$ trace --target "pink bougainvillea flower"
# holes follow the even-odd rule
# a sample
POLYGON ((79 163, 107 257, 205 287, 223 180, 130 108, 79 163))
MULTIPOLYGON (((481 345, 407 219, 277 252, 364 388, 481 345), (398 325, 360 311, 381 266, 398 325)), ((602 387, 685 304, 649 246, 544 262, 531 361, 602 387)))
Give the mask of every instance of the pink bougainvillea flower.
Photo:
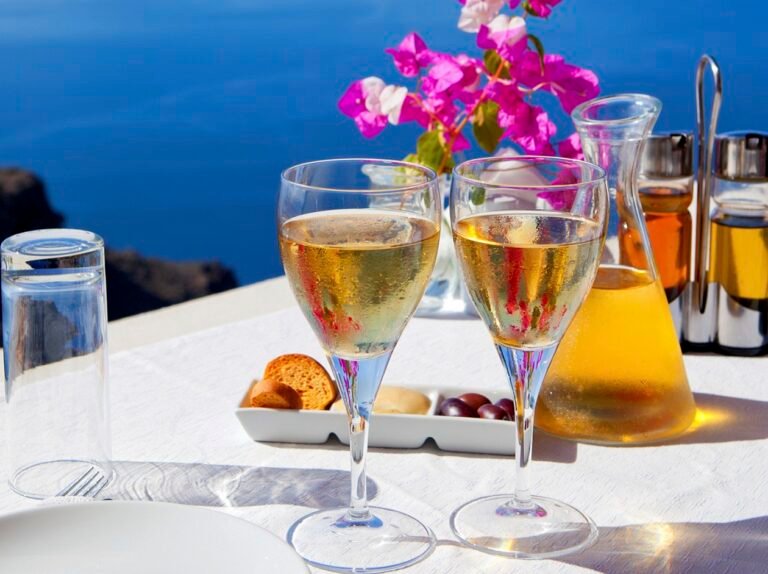
MULTIPOLYGON (((573 188, 566 188, 554 191, 538 193, 538 197, 545 199, 555 210, 570 210, 576 197, 578 190, 576 186, 580 182, 581 171, 578 167, 566 168, 564 166, 552 181, 552 184, 564 186, 568 186, 573 185, 573 188)), ((558 143, 558 153, 561 157, 580 160, 584 159, 582 151, 580 139, 577 133, 573 133, 567 138, 558 143)))
POLYGON ((380 78, 374 77, 369 77, 352 83, 339 101, 339 109, 346 115, 353 118, 359 130, 364 137, 369 138, 375 137, 384 129, 388 120, 395 125, 399 122, 401 112, 407 93, 407 88, 387 85, 380 78))
POLYGON ((422 88, 427 95, 434 96, 448 92, 460 83, 463 78, 463 72, 460 66, 451 59, 445 58, 440 60, 432 66, 422 83, 422 88))
POLYGON ((421 87, 424 93, 430 98, 457 99, 465 103, 473 103, 479 96, 477 89, 481 79, 481 65, 479 61, 462 54, 455 57, 444 54, 437 56, 435 61, 424 78, 421 87))
POLYGON ((478 88, 482 77, 481 75, 483 67, 481 62, 464 54, 460 54, 453 59, 455 64, 459 67, 462 73, 462 77, 457 87, 453 92, 454 97, 466 104, 473 104, 480 95, 478 88))
POLYGON ((550 138, 556 134, 556 127, 542 108, 537 106, 533 106, 520 100, 510 107, 500 108, 498 115, 499 126, 505 129, 502 137, 508 137, 518 144, 526 153, 545 155, 554 155, 554 150, 550 143, 550 138))
POLYGON ((543 70, 539 56, 536 52, 527 51, 522 57, 517 69, 519 81, 523 84, 532 87, 540 86, 554 94, 559 100, 564 110, 570 114, 573 108, 583 102, 596 97, 599 93, 599 85, 597 77, 592 71, 567 64, 562 56, 550 54, 544 55, 543 70))
MULTIPOLYGON (((410 33, 395 47, 386 49, 399 73, 408 78, 419 78, 411 92, 405 87, 387 84, 379 78, 371 77, 352 83, 339 101, 341 111, 353 119, 363 136, 370 138, 380 133, 387 125, 412 122, 427 130, 438 130, 450 150, 443 150, 446 155, 471 148, 464 132, 481 118, 494 117, 502 129, 503 142, 514 147, 516 152, 544 155, 558 154, 570 158, 583 158, 578 136, 574 134, 555 144, 556 127, 544 109, 531 103, 529 97, 540 90, 553 94, 568 114, 579 104, 599 94, 598 80, 593 72, 567 63, 561 55, 542 55, 528 48, 528 40, 536 40, 526 32, 530 16, 548 17, 561 0, 458 0, 461 7, 458 28, 477 34, 476 43, 479 48, 496 52, 477 59, 464 54, 457 55, 430 50, 418 34, 410 33)), ((565 206, 570 199, 566 194, 552 195, 552 205, 565 206)), ((563 169, 562 183, 570 185, 573 174, 563 169)), ((446 168, 450 163, 444 156, 440 163, 446 168)))
POLYGON ((573 133, 565 139, 558 143, 558 152, 561 157, 580 160, 584 159, 581 143, 578 133, 573 133))
POLYGON ((533 12, 539 16, 544 18, 548 17, 551 13, 552 7, 560 3, 563 0, 528 0, 528 4, 533 12))
POLYGON ((420 70, 430 64, 435 56, 432 53, 427 47, 422 38, 417 33, 410 33, 404 38, 396 48, 389 48, 384 51, 392 55, 396 67, 401 74, 406 77, 413 77, 417 76, 420 70))
POLYGON ((498 80, 488 84, 485 89, 485 93, 489 99, 494 101, 498 104, 500 108, 508 111, 514 113, 515 107, 522 98, 521 94, 516 84, 513 80, 498 80))
MULTIPOLYGON (((540 192, 536 196, 545 200, 555 210, 562 211, 566 211, 570 210, 572 206, 578 190, 575 187, 570 189, 564 189, 540 192)), ((578 183, 578 176, 570 169, 564 169, 550 182, 554 185, 572 185, 578 183)))
POLYGON ((351 83, 345 92, 341 97, 338 103, 338 107, 343 114, 349 117, 353 118, 365 110, 365 97, 362 88, 362 81, 358 80, 351 83))
POLYGON ((519 16, 510 17, 504 14, 499 14, 489 24, 480 26, 477 38, 477 46, 484 49, 495 49, 501 57, 510 62, 515 60, 524 53, 527 41, 527 32, 525 20, 519 16))
POLYGON ((469 141, 463 134, 459 132, 452 141, 451 151, 456 152, 465 151, 471 148, 471 145, 469 141))
POLYGON ((434 97, 429 97, 423 100, 423 107, 426 112, 446 126, 452 125, 455 121, 458 111, 452 99, 435 95, 434 97))
POLYGON ((425 128, 428 128, 430 121, 430 115, 425 111, 420 102, 415 95, 411 93, 407 94, 402 107, 399 119, 399 123, 415 122, 425 128))
POLYGON ((504 0, 464 0, 458 23, 458 28, 466 32, 474 33, 478 31, 481 26, 489 24, 499 13, 504 3, 504 0))

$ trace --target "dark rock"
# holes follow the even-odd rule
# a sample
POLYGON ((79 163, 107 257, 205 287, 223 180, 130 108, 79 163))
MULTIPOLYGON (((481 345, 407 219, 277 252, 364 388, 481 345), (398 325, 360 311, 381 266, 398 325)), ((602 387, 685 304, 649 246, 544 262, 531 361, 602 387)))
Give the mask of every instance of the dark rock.
POLYGON ((110 320, 156 309, 176 303, 227 290, 238 286, 234 273, 218 262, 171 262, 154 258, 147 258, 131 250, 119 251, 108 249, 106 255, 106 265, 108 312, 110 320))
MULTIPOLYGON (((108 312, 110 320, 148 311, 237 287, 238 283, 233 272, 218 262, 173 262, 155 258, 146 258, 135 252, 106 249, 106 269, 108 296, 108 312)), ((18 168, 0 168, 0 240, 17 233, 38 229, 60 227, 64 221, 62 215, 53 210, 47 198, 44 183, 32 173, 18 168)))
POLYGON ((0 237, 4 239, 14 234, 29 230, 60 227, 63 222, 63 217, 52 209, 47 198, 43 182, 32 173, 18 168, 0 168, 0 237))
POLYGON ((53 302, 37 300, 31 297, 21 297, 16 299, 13 314, 20 319, 14 322, 9 334, 13 342, 14 354, 7 357, 11 374, 20 375, 28 369, 62 360, 77 355, 72 346, 68 344, 76 334, 75 325, 66 315, 62 314, 53 302), (46 333, 46 338, 35 336, 35 330, 46 333))

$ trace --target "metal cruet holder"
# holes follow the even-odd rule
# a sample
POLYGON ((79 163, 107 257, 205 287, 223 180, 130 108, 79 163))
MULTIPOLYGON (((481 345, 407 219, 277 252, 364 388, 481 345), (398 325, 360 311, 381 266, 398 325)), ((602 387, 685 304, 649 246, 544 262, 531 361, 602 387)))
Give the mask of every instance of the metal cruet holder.
POLYGON ((693 279, 689 289, 684 292, 683 307, 685 311, 683 323, 683 338, 688 347, 695 349, 710 349, 717 339, 717 285, 708 280, 711 218, 710 213, 713 151, 718 117, 722 99, 722 80, 719 67, 715 59, 708 55, 703 55, 699 60, 696 77, 697 135, 698 162, 696 204, 696 222, 693 279), (708 130, 705 125, 704 75, 708 65, 712 74, 714 86, 708 130))

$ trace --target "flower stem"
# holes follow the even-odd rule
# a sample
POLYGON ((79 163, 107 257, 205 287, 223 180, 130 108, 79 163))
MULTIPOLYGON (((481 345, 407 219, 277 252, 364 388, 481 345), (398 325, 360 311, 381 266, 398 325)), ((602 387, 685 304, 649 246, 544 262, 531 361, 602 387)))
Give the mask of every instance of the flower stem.
POLYGON ((440 163, 437 173, 439 175, 444 173, 445 168, 452 155, 452 148, 457 138, 463 130, 467 123, 473 115, 478 106, 482 104, 487 98, 487 87, 497 81, 505 66, 505 61, 501 60, 496 70, 478 99, 472 107, 457 125, 453 125, 446 128, 449 134, 449 138, 440 163))

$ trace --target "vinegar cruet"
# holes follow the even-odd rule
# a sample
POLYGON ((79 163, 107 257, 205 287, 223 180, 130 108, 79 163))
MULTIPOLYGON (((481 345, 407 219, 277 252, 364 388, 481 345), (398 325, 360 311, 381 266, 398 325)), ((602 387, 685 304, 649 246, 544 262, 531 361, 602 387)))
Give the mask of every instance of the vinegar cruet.
POLYGON ((637 173, 643 144, 660 112, 661 104, 656 98, 638 94, 625 94, 594 99, 577 107, 572 114, 587 159, 603 168, 607 173, 611 196, 608 231, 600 265, 594 285, 559 346, 546 377, 537 405, 536 421, 539 428, 562 437, 604 444, 639 444, 667 439, 683 433, 694 419, 695 405, 688 383, 678 339, 661 280, 655 265, 637 189, 637 173))

